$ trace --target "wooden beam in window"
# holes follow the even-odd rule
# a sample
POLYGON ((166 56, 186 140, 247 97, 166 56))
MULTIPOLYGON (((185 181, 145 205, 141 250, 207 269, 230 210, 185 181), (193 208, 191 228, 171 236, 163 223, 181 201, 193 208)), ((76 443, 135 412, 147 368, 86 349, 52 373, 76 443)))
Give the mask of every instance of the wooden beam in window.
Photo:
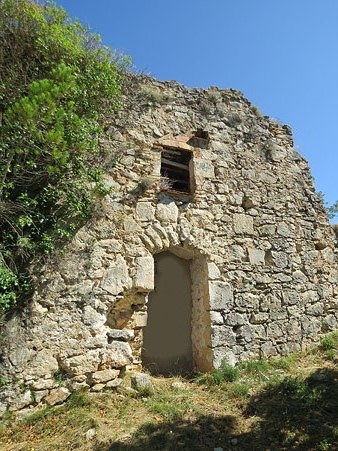
POLYGON ((175 162, 170 160, 163 157, 162 157, 161 161, 167 165, 176 167, 187 170, 187 171, 189 170, 189 166, 184 164, 175 162))

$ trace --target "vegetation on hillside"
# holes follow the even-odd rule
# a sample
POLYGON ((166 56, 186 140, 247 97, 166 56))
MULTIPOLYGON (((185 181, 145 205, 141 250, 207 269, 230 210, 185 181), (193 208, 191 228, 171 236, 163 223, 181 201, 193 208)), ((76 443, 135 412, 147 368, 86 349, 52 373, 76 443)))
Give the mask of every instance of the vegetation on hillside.
POLYGON ((176 378, 153 378, 155 391, 131 391, 127 386, 128 378, 113 396, 110 392, 91 394, 84 391, 75 392, 63 406, 41 408, 15 424, 9 414, 0 423, 0 448, 10 451, 29 450, 41 451, 74 450, 110 451, 115 450, 190 450, 211 450, 217 448, 236 451, 291 450, 322 451, 338 449, 338 374, 337 367, 338 334, 334 333, 323 338, 320 347, 311 351, 269 360, 253 360, 241 363, 234 368, 225 363, 217 371, 188 379, 176 378))
POLYGON ((49 2, 41 4, 31 0, 0 0, 0 9, 0 314, 10 308, 29 288, 27 268, 33 257, 50 252, 59 244, 70 238, 78 227, 90 214, 94 196, 104 192, 101 176, 101 160, 98 139, 102 131, 101 122, 103 115, 116 109, 121 88, 121 62, 110 49, 101 45, 99 36, 92 34, 77 21, 72 21, 64 10, 49 2))
POLYGON ((331 220, 332 219, 337 218, 338 220, 338 202, 337 200, 334 204, 328 207, 327 208, 328 213, 331 220))

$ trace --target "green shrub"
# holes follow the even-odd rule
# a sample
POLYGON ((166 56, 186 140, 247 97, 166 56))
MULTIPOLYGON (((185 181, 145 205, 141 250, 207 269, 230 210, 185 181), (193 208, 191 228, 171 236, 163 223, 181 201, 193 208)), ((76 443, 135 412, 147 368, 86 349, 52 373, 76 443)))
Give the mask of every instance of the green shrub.
POLYGON ((221 377, 221 382, 223 381, 232 382, 236 380, 238 378, 239 374, 239 370, 238 368, 231 365, 225 360, 223 360, 218 370, 216 370, 214 374, 218 374, 217 378, 221 377))
POLYGON ((219 385, 225 382, 232 382, 238 379, 239 373, 239 369, 229 364, 227 361, 223 360, 219 368, 214 371, 210 373, 206 373, 202 375, 198 376, 196 380, 198 383, 208 385, 208 386, 219 385))
POLYGON ((86 390, 78 390, 74 392, 73 392, 69 398, 68 399, 66 404, 68 408, 79 408, 89 406, 92 402, 91 398, 86 390))
POLYGON ((19 295, 27 292, 27 265, 37 255, 48 253, 71 238, 77 229, 89 216, 96 196, 105 194, 102 178, 101 156, 98 139, 102 131, 101 122, 105 113, 116 110, 121 89, 121 68, 125 61, 119 61, 111 50, 101 45, 99 36, 91 34, 78 21, 72 21, 64 10, 51 3, 40 4, 29 0, 2 0, 0 19, 0 106, 1 126, 0 145, 0 308, 4 312, 15 303, 19 295))
POLYGON ((261 375, 269 371, 272 367, 270 363, 266 360, 264 359, 260 359, 258 360, 250 360, 243 362, 240 363, 239 368, 249 374, 257 375, 261 375))
POLYGON ((320 348, 325 351, 334 350, 338 348, 338 333, 336 332, 335 332, 321 338, 320 343, 320 348))
POLYGON ((325 353, 326 358, 329 360, 335 360, 335 359, 337 355, 337 350, 335 349, 328 349, 325 353))
POLYGON ((18 285, 18 278, 16 274, 4 265, 0 263, 0 313, 7 310, 11 305, 15 304, 16 300, 16 289, 18 285))
POLYGON ((242 381, 240 382, 236 382, 229 387, 229 392, 232 396, 240 398, 244 398, 248 396, 250 391, 250 385, 246 382, 242 381))

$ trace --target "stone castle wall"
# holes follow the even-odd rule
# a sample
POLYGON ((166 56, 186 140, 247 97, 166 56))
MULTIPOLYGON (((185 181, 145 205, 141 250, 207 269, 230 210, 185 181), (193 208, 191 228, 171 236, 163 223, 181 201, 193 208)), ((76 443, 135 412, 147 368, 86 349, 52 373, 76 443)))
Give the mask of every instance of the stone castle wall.
POLYGON ((43 401, 52 404, 65 400, 72 390, 87 386, 94 392, 119 386, 126 368, 141 365, 142 329, 147 325, 147 296, 154 288, 154 255, 165 250, 190 261, 192 301, 192 346, 196 371, 206 371, 216 367, 225 359, 233 363, 248 358, 281 355, 306 348, 317 342, 321 334, 338 327, 338 273, 336 240, 324 209, 315 192, 307 162, 295 151, 290 128, 261 115, 238 91, 213 88, 207 90, 189 89, 173 82, 159 82, 145 78, 132 85, 132 104, 112 120, 107 119, 105 147, 113 162, 105 177, 105 183, 113 189, 99 204, 92 220, 78 232, 65 255, 53 259, 36 273, 36 290, 32 302, 21 315, 14 316, 2 328, 0 374, 9 381, 0 394, 0 412, 7 408, 20 409, 43 401), (178 193, 172 190, 161 175, 161 154, 164 149, 181 149, 191 154, 189 170, 192 193, 178 193))

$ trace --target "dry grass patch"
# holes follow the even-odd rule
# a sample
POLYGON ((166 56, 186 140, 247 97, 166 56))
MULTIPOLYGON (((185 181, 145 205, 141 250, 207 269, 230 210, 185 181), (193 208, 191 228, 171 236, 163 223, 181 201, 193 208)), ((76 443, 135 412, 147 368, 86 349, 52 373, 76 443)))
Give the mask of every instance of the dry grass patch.
POLYGON ((189 379, 152 377, 155 390, 153 394, 120 389, 118 393, 91 394, 80 392, 74 394, 64 406, 42 409, 16 423, 9 418, 3 422, 0 431, 0 449, 11 451, 87 450, 96 451, 131 450, 205 450, 220 447, 229 450, 331 450, 338 449, 338 379, 337 356, 338 340, 330 336, 316 350, 271 360, 254 360, 240 364, 233 368, 225 363, 216 372, 189 379))

